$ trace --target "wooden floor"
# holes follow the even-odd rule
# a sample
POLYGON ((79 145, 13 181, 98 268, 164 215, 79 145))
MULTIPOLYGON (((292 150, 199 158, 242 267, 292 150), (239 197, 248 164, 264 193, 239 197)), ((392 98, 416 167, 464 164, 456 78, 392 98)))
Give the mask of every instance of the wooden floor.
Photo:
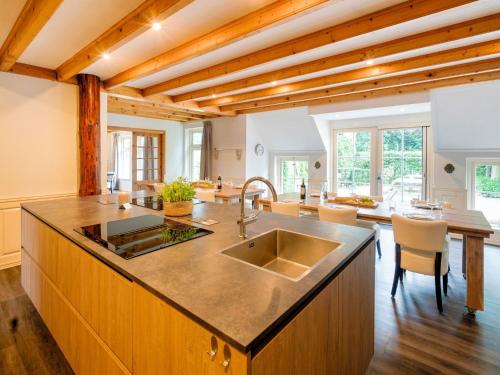
MULTIPOLYGON (((444 315, 439 315, 435 303, 433 278, 408 273, 394 300, 390 296, 394 265, 392 232, 385 226, 382 230, 383 258, 376 261, 376 352, 367 374, 500 374, 500 248, 487 246, 485 250, 485 297, 486 311, 477 314, 475 319, 464 316, 465 282, 461 274, 461 241, 453 241, 451 252, 451 269, 448 296, 444 298, 444 315)), ((0 270, 0 374, 72 374, 71 370, 37 313, 20 286, 20 267, 0 270)))

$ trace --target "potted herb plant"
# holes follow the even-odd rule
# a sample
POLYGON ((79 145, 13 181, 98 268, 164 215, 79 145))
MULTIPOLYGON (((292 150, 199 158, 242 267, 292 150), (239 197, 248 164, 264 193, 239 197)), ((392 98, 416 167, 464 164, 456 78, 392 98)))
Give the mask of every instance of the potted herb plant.
POLYGON ((163 198, 163 207, 165 216, 182 216, 191 215, 193 208, 193 204, 192 200, 195 195, 195 191, 191 184, 187 180, 182 177, 179 177, 171 183, 165 185, 163 189, 159 195, 163 198))

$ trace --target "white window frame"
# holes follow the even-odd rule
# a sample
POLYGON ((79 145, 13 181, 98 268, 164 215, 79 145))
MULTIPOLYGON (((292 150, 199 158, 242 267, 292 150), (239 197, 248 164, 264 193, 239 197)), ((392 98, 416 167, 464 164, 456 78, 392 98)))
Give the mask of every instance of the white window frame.
POLYGON ((189 180, 193 180, 193 163, 192 156, 194 150, 201 150, 201 145, 193 145, 193 136, 195 133, 199 133, 203 134, 203 127, 190 127, 185 129, 185 175, 189 180))
POLYGON ((430 124, 425 121, 414 121, 395 124, 390 124, 356 127, 333 127, 332 131, 330 148, 331 152, 331 183, 330 190, 337 193, 337 152, 336 145, 338 132, 371 131, 371 162, 370 185, 371 195, 382 195, 382 187, 381 180, 379 180, 382 166, 382 143, 381 139, 383 130, 390 130, 423 127, 423 138, 424 142, 423 147, 423 175, 424 179, 423 188, 423 199, 428 199, 430 192, 430 180, 428 171, 431 170, 432 147, 431 140, 430 124))
POLYGON ((337 172, 338 168, 337 145, 337 139, 338 133, 359 132, 370 132, 370 163, 371 167, 370 174, 370 194, 375 196, 376 186, 376 177, 378 172, 378 168, 376 155, 377 141, 376 142, 377 128, 365 127, 363 128, 351 128, 333 129, 332 154, 333 164, 332 162, 333 169, 331 174, 332 178, 332 184, 331 188, 333 192, 337 193, 337 172))

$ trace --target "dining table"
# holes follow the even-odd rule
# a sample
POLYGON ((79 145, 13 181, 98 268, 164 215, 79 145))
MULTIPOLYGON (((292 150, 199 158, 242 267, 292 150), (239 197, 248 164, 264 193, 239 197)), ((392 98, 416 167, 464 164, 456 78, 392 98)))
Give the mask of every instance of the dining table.
MULTIPOLYGON (((234 202, 238 202, 241 197, 242 189, 238 187, 223 185, 220 190, 215 190, 215 198, 222 199, 223 203, 230 204, 234 202)), ((245 192, 245 198, 252 200, 252 207, 257 210, 260 206, 260 198, 265 191, 265 189, 249 186, 245 192)))
MULTIPOLYGON (((376 202, 377 207, 371 208, 358 206, 357 215, 359 219, 368 220, 380 223, 391 224, 391 215, 396 214, 407 215, 411 213, 427 214, 428 217, 446 221, 448 226, 448 232, 463 236, 462 249, 463 253, 462 262, 462 272, 466 281, 466 301, 465 305, 469 314, 484 310, 484 240, 494 233, 493 229, 481 211, 449 208, 442 208, 435 210, 416 208, 407 203, 376 202)), ((305 200, 300 200, 299 193, 287 193, 278 195, 278 201, 299 201, 301 211, 317 212, 320 205, 346 207, 346 205, 335 203, 332 198, 324 200, 316 196, 307 196, 305 200)), ((264 211, 270 211, 271 198, 266 197, 259 199, 264 211)))

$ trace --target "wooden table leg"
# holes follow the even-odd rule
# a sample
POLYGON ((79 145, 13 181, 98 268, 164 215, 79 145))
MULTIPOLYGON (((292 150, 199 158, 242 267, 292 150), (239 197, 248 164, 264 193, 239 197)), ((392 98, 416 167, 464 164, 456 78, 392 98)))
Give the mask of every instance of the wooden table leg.
POLYGON ((466 278, 467 287, 466 306, 469 310, 469 312, 473 313, 478 310, 484 310, 484 238, 468 235, 466 238, 466 278))
POLYGON ((466 278, 466 259, 467 253, 466 249, 467 249, 466 245, 467 241, 467 235, 465 234, 463 235, 462 252, 462 274, 465 280, 466 278))
POLYGON ((260 196, 259 194, 255 194, 253 197, 253 209, 259 210, 260 208, 260 196))
POLYGON ((229 203, 229 199, 227 197, 223 197, 222 200, 224 204, 228 204, 229 203))

